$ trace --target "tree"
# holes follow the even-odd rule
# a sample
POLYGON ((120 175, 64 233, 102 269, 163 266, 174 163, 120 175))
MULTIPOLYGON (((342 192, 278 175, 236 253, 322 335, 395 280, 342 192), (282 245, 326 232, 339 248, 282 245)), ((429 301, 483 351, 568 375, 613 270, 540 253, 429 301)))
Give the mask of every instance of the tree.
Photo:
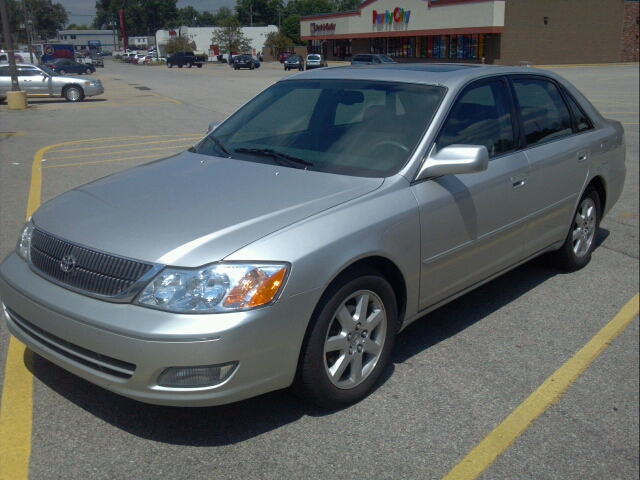
POLYGON ((80 25, 73 23, 66 26, 65 30, 88 30, 89 28, 89 26, 85 24, 80 25))
POLYGON ((359 6, 362 2, 361 0, 332 0, 333 4, 333 12, 339 12, 352 11, 357 10, 359 6))
POLYGON ((330 13, 335 11, 331 0, 290 0, 287 4, 284 10, 284 16, 287 17, 294 15, 303 16, 313 15, 325 13, 330 13))
POLYGON ((286 18, 282 21, 281 30, 282 34, 287 37, 290 38, 295 45, 300 45, 301 42, 300 37, 301 33, 300 26, 300 16, 294 15, 286 18))
POLYGON ((114 24, 117 29, 121 30, 119 10, 124 9, 126 35, 143 35, 154 34, 158 30, 166 27, 177 20, 178 16, 177 0, 97 0, 95 5, 96 15, 92 27, 96 29, 112 29, 114 24))
POLYGON ((58 3, 53 4, 51 0, 24 0, 24 8, 21 0, 8 0, 7 5, 11 30, 15 35, 18 42, 26 42, 26 30, 20 26, 25 24, 25 9, 27 13, 27 18, 31 20, 31 24, 36 34, 44 40, 49 37, 56 37, 58 30, 62 30, 68 22, 68 13, 62 5, 58 3))
POLYGON ((212 45, 218 45, 221 53, 232 53, 232 54, 248 52, 251 48, 249 40, 244 36, 240 22, 235 18, 230 18, 222 21, 217 29, 213 33, 211 40, 212 45))
POLYGON ((235 8, 238 19, 242 25, 251 25, 256 26, 275 25, 279 25, 279 12, 284 11, 284 4, 283 0, 238 0, 235 8))
POLYGON ((289 38, 280 32, 271 32, 265 36, 265 41, 264 46, 265 46, 271 49, 270 53, 272 57, 278 57, 282 51, 292 51, 294 46, 294 42, 289 38))
POLYGON ((188 51, 195 51, 196 45, 194 41, 190 41, 185 37, 181 37, 177 36, 169 39, 165 47, 167 55, 171 55, 177 52, 188 51))

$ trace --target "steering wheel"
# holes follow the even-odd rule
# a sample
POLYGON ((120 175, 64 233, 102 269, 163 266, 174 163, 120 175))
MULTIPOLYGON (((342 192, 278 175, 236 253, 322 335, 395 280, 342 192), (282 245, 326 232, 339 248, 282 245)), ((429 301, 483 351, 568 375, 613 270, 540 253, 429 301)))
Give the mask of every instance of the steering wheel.
POLYGON ((406 146, 396 141, 390 140, 386 140, 378 143, 374 145, 371 149, 372 152, 374 152, 379 148, 386 146, 390 146, 398 148, 408 153, 410 149, 406 146))

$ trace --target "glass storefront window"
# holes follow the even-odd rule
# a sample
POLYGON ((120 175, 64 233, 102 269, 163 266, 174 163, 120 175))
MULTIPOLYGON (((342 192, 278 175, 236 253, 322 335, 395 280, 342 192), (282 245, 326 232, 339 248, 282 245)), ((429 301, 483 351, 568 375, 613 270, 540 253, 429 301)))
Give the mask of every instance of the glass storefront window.
MULTIPOLYGON (((468 35, 445 35, 414 37, 373 38, 370 42, 370 53, 386 54, 394 58, 455 59, 479 59, 485 56, 485 34, 470 34, 468 35)), ((337 55, 335 51, 337 41, 334 45, 334 55, 337 55)))
POLYGON ((413 49, 414 37, 392 37, 387 39, 388 47, 387 55, 393 58, 413 58, 413 49))
POLYGON ((349 40, 335 40, 333 43, 333 53, 334 57, 342 58, 346 57, 350 57, 352 54, 352 42, 349 38, 349 40))
POLYGON ((375 54, 386 54, 387 52, 386 42, 386 38, 374 38, 372 39, 371 40, 371 44, 370 53, 375 54))

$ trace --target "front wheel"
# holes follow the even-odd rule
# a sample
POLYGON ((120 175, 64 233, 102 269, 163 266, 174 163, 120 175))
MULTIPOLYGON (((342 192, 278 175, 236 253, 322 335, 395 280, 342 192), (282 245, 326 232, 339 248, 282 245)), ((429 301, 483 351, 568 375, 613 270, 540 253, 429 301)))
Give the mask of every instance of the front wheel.
POLYGON ((67 72, 63 69, 62 69, 60 70, 59 71, 60 75, 65 75, 66 73, 67 72))
POLYGON ((203 65, 202 64, 198 64, 197 67, 198 68, 202 68, 203 65))
POLYGON ((573 218, 572 224, 564 243, 560 249, 550 254, 551 259, 554 264, 559 267, 566 270, 573 271, 579 270, 588 264, 595 246, 600 224, 601 216, 601 205, 599 195, 593 186, 589 186, 585 191, 573 218))
POLYGON ((167 62, 167 66, 168 68, 172 68, 172 66, 173 66, 171 62, 167 62))
POLYGON ((67 101, 74 102, 82 101, 84 98, 84 91, 79 87, 74 85, 67 88, 64 92, 64 96, 67 101))
POLYGON ((321 407, 331 409, 340 408, 360 400, 370 393, 386 368, 393 348, 398 325, 396 297, 393 288, 376 270, 366 268, 346 277, 329 288, 323 297, 312 318, 300 358, 298 385, 305 396, 321 407))
POLYGON ((88 68, 85 70, 86 75, 87 74, 88 75, 92 73, 92 70, 88 68))
POLYGON ((192 66, 191 62, 187 62, 186 65, 187 68, 192 68, 192 66))

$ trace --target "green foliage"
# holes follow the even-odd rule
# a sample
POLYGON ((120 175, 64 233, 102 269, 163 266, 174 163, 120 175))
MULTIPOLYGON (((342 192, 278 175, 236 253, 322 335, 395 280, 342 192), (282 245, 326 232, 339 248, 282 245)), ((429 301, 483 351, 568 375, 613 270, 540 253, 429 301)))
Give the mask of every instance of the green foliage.
POLYGON ((290 38, 295 45, 300 45, 301 40, 300 39, 301 32, 300 27, 300 16, 294 15, 283 19, 281 26, 281 32, 284 36, 290 38))
POLYGON ((290 0, 287 4, 284 11, 286 17, 293 16, 293 15, 304 16, 326 13, 330 13, 335 11, 331 0, 290 0))
POLYGON ((18 42, 22 43, 26 43, 26 31, 19 26, 25 23, 25 18, 24 11, 27 10, 29 19, 31 18, 34 31, 44 40, 47 38, 55 38, 58 30, 62 30, 68 22, 68 13, 62 5, 58 3, 52 3, 52 0, 7 0, 7 6, 9 14, 9 22, 11 30, 18 42), (24 1, 24 9, 22 2, 24 1))
POLYGON ((270 54, 277 58, 282 51, 293 51, 294 43, 290 38, 279 32, 271 32, 265 36, 265 41, 264 46, 270 48, 270 54))
POLYGON ((194 51, 196 46, 195 42, 191 41, 184 37, 180 37, 176 36, 171 38, 167 43, 165 49, 167 55, 171 55, 177 52, 186 51, 194 51))
POLYGON ((243 34, 241 25, 237 18, 233 17, 221 22, 211 38, 211 44, 219 46, 221 54, 232 53, 232 54, 248 52, 251 48, 250 42, 243 34))
POLYGON ((362 0, 333 0, 333 12, 340 12, 357 10, 362 0))
POLYGON ((74 24, 70 24, 64 29, 69 30, 88 30, 89 28, 89 26, 85 24, 80 25, 74 24))
POLYGON ((235 8, 238 19, 242 25, 248 26, 252 25, 254 26, 279 25, 279 12, 283 12, 284 8, 284 4, 283 0, 238 0, 235 8))
POLYGON ((96 29, 111 29, 115 23, 117 30, 121 31, 119 11, 124 8, 126 36, 155 34, 157 30, 172 26, 170 22, 175 22, 178 18, 177 0, 97 0, 95 5, 96 15, 92 27, 96 29))

